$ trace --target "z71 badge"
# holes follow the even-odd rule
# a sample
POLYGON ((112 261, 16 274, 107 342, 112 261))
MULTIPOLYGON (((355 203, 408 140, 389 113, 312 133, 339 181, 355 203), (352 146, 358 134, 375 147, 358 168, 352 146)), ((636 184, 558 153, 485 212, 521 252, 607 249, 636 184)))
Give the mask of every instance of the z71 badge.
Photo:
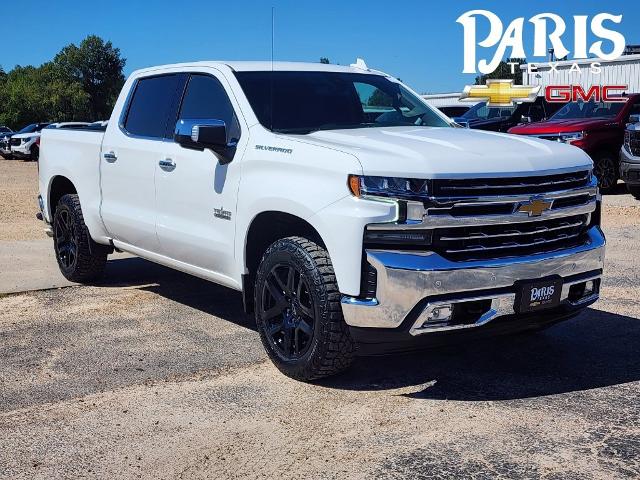
POLYGON ((214 208, 214 217, 226 220, 230 220, 232 215, 231 211, 225 210, 222 208, 214 208))

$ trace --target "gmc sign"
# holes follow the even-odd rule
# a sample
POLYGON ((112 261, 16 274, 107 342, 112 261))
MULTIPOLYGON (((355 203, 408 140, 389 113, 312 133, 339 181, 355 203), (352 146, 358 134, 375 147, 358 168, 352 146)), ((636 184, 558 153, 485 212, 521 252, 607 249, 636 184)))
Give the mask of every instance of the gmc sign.
POLYGON ((593 85, 585 91, 583 87, 579 85, 550 85, 545 87, 545 99, 549 102, 563 103, 570 102, 583 101, 587 102, 591 100, 607 102, 625 102, 627 98, 621 95, 628 89, 628 85, 593 85))

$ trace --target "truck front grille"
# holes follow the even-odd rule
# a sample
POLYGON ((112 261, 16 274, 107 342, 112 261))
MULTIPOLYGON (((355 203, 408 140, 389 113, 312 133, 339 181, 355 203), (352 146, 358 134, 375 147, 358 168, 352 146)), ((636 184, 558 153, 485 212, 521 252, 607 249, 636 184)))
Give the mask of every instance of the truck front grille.
POLYGON ((536 194, 553 192, 587 186, 590 181, 590 174, 588 170, 550 175, 521 177, 499 178, 453 179, 439 179, 433 181, 432 195, 436 197, 454 198, 469 197, 481 197, 505 195, 536 194))
POLYGON ((469 261, 491 258, 501 258, 545 253, 575 246, 585 242, 589 221, 589 215, 579 215, 556 219, 542 220, 520 223, 447 228, 438 228, 433 231, 432 244, 432 249, 446 258, 456 261, 462 260, 469 261))
POLYGON ((406 217, 395 223, 376 224, 368 226, 364 236, 365 249, 435 252, 450 261, 461 262, 528 256, 558 251, 585 245, 589 240, 589 229, 599 224, 600 212, 596 178, 586 169, 580 171, 543 176, 472 179, 439 179, 431 182, 432 191, 428 202, 408 202, 404 210, 406 217))
POLYGON ((632 131, 628 130, 626 133, 627 138, 625 138, 625 142, 628 150, 633 156, 640 156, 640 131, 632 131), (628 142, 626 141, 628 137, 628 142))
POLYGON ((10 140, 10 144, 13 146, 19 146, 21 142, 21 139, 19 138, 11 138, 10 140))

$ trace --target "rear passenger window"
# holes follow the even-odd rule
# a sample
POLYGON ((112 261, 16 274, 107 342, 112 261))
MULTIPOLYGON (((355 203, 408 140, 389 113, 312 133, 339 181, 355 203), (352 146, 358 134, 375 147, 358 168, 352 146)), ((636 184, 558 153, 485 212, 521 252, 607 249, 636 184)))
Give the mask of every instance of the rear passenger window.
POLYGON ((131 100, 124 127, 126 131, 134 135, 158 138, 163 138, 167 129, 168 118, 171 113, 173 101, 179 84, 179 75, 166 75, 140 79, 137 84, 134 94, 131 100))
POLYGON ((216 78, 206 75, 192 75, 188 84, 180 112, 179 118, 184 119, 214 119, 223 120, 227 127, 229 138, 239 139, 240 135, 240 130, 237 118, 232 105, 226 92, 221 84, 216 78))

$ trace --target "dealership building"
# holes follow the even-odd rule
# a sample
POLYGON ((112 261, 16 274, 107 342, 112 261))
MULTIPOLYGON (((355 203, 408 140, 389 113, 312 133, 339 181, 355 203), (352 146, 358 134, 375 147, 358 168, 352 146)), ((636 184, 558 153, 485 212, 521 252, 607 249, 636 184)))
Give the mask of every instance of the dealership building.
MULTIPOLYGON (((526 64, 519 66, 523 72, 522 84, 544 87, 548 85, 581 85, 585 90, 594 85, 628 85, 627 93, 640 93, 640 45, 629 45, 622 56, 614 60, 603 60, 594 58, 579 60, 557 61, 552 62, 556 68, 552 68, 550 62, 540 63, 534 62, 537 68, 535 72, 528 73, 526 64), (599 63, 600 73, 592 72, 591 64, 595 62, 599 63), (573 65, 577 65, 578 72, 573 65)), ((429 94, 422 96, 428 103, 437 108, 443 107, 471 106, 475 103, 463 102, 459 100, 460 92, 452 92, 450 93, 429 94)), ((539 95, 545 95, 542 88, 539 95)))

